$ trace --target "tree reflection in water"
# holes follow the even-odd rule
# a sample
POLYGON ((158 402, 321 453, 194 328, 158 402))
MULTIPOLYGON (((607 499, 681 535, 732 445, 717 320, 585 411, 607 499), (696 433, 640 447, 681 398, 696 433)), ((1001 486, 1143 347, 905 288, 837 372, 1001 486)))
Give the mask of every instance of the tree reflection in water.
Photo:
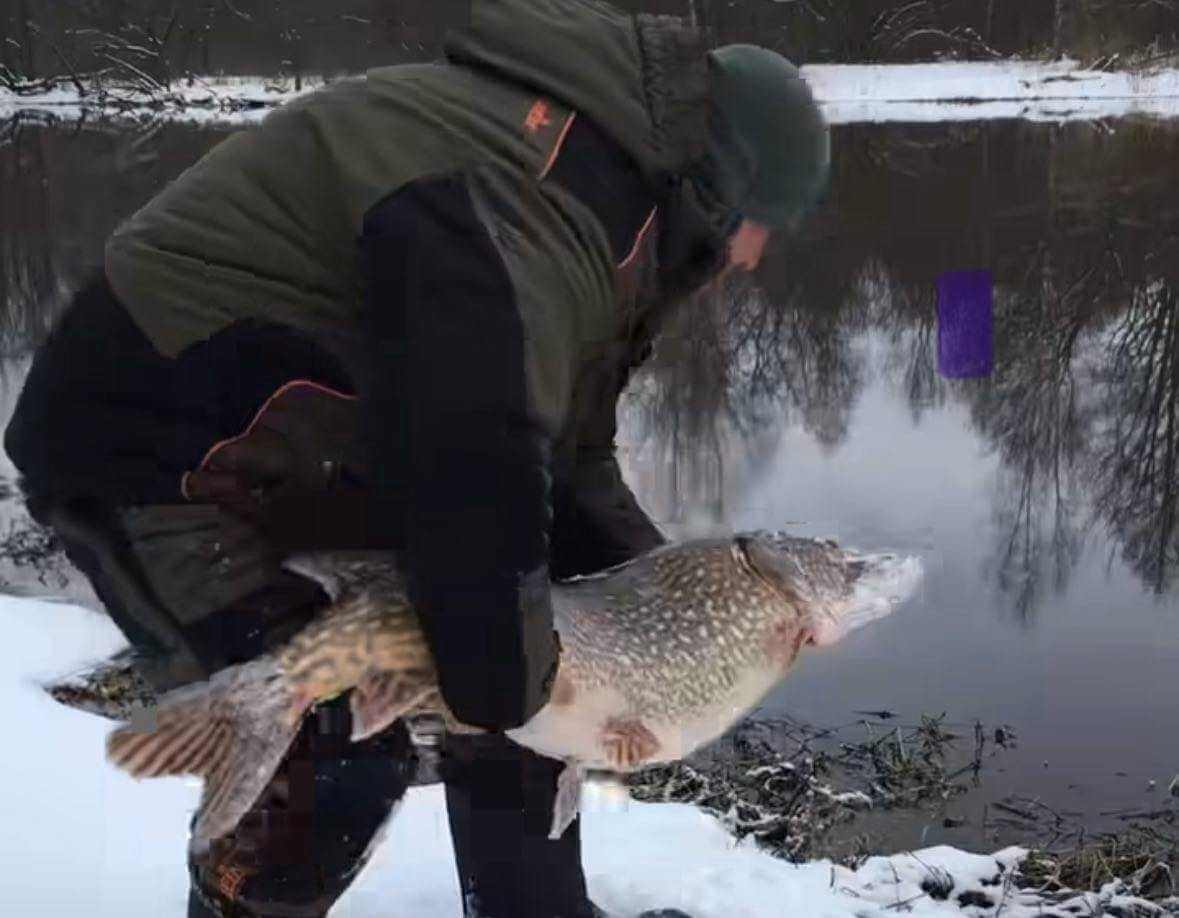
POLYGON ((1092 453, 1088 460, 1092 483, 1091 495, 1095 509, 1117 536, 1125 560, 1156 594, 1171 590, 1179 560, 1176 520, 1176 495, 1179 488, 1179 421, 1176 404, 1179 397, 1179 312, 1179 291, 1174 283, 1160 279, 1136 287, 1127 306, 1105 335, 1102 360, 1094 373, 1098 402, 1092 453))
POLYGON ((1032 617, 1047 591, 1065 589, 1089 535, 1104 530, 1142 581, 1159 594, 1169 590, 1179 561, 1176 504, 1179 444, 1176 426, 1176 262, 1179 216, 1174 177, 1179 131, 1166 124, 1130 123, 1115 133, 1099 124, 1061 127, 1018 124, 956 127, 933 138, 929 128, 842 129, 831 199, 805 237, 787 246, 756 289, 730 290, 728 299, 684 316, 640 389, 653 434, 669 455, 676 506, 709 506, 714 522, 722 522, 725 458, 731 471, 757 441, 765 459, 766 431, 798 426, 830 453, 844 440, 858 393, 879 377, 905 398, 914 422, 950 401, 967 407, 973 429, 1000 460, 988 574, 1023 619, 1032 617), (995 372, 985 380, 947 380, 938 375, 935 277, 945 269, 990 266, 995 274, 995 372), (870 364, 858 344, 866 333, 885 344, 881 360, 870 364))

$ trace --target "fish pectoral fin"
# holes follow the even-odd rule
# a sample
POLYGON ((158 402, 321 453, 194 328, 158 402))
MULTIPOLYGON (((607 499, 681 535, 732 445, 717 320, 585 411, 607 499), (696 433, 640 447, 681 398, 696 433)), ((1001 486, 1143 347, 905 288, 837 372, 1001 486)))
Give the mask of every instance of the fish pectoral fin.
POLYGON ((615 771, 629 771, 653 757, 661 748, 659 741, 652 731, 638 718, 612 718, 606 722, 602 730, 601 741, 607 762, 615 771))
POLYGON ((272 778, 293 741, 307 707, 292 715, 297 705, 296 693, 273 659, 265 658, 224 670, 209 681, 183 687, 164 695, 154 708, 139 709, 128 724, 115 729, 107 738, 107 758, 112 764, 138 778, 191 773, 204 778, 204 788, 193 829, 192 846, 195 852, 205 849, 209 842, 234 828, 272 778))
POLYGON ((553 819, 549 835, 549 840, 559 840, 577 816, 580 806, 580 795, 584 772, 583 767, 575 759, 568 759, 557 780, 557 791, 554 801, 553 819))
POLYGON ((418 670, 401 671, 374 671, 362 678, 351 694, 350 705, 352 716, 352 741, 360 741, 381 732, 399 718, 413 711, 437 689, 428 673, 418 670))

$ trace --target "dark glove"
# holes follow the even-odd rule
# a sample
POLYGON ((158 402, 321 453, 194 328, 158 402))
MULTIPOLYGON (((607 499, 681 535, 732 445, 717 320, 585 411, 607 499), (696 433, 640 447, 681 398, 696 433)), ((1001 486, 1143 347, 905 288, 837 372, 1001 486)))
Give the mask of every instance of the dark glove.
POLYGON ((364 536, 363 513, 350 512, 369 503, 360 489, 342 490, 341 481, 359 479, 363 473, 356 446, 356 401, 311 382, 295 382, 282 387, 266 401, 245 431, 210 448, 198 467, 183 477, 182 493, 194 503, 136 506, 118 512, 118 526, 126 540, 129 567, 135 568, 160 607, 175 621, 202 661, 211 669, 249 658, 276 643, 306 621, 324 599, 317 586, 280 568, 284 557, 296 550, 350 548, 364 536))
POLYGON ((191 501, 218 503, 249 521, 284 554, 305 550, 396 549, 403 545, 403 504, 380 499, 365 487, 369 474, 357 433, 359 410, 357 400, 311 382, 299 381, 284 385, 268 400, 245 431, 212 447, 197 468, 184 475, 181 492, 191 501))
POLYGON ((327 492, 343 475, 357 481, 364 477, 363 462, 356 440, 358 411, 355 399, 310 382, 296 381, 283 386, 265 403, 247 429, 239 435, 214 445, 197 468, 183 477, 182 492, 189 500, 249 503, 261 497, 327 492))
POLYGON ((560 643, 553 628, 548 568, 541 567, 526 575, 503 579, 481 578, 478 583, 420 583, 413 594, 435 657, 442 695, 457 718, 467 724, 493 731, 510 729, 526 722, 549 700, 556 675, 560 643))

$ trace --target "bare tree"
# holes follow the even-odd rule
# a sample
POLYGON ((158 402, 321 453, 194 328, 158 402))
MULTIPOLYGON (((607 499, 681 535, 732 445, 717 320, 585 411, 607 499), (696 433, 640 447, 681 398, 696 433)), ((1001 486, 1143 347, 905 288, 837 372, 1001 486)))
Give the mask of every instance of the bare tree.
POLYGON ((1126 561, 1156 593, 1164 593, 1174 584, 1179 557, 1179 528, 1177 524, 1179 493, 1179 286, 1160 277, 1140 285, 1109 338, 1105 358, 1095 376, 1103 392, 1103 417, 1092 465, 1095 508, 1120 540, 1126 561))
POLYGON ((898 385, 907 404, 914 423, 918 422, 926 411, 941 407, 946 401, 948 388, 938 369, 938 337, 936 291, 934 285, 922 283, 898 283, 891 278, 883 265, 877 265, 873 271, 876 290, 873 324, 884 331, 888 338, 889 350, 885 358, 884 371, 898 385))
POLYGON ((825 301, 817 307, 808 294, 817 288, 801 278, 794 288, 770 294, 744 279, 733 278, 722 288, 696 297, 675 314, 665 328, 632 399, 643 431, 658 445, 661 467, 668 469, 664 511, 671 518, 682 519, 688 511, 703 512, 711 525, 725 522, 725 495, 733 485, 732 472, 738 461, 746 471, 766 462, 781 430, 793 420, 826 449, 833 449, 846 438, 851 412, 865 381, 864 362, 853 346, 855 335, 866 327, 862 314, 857 315, 856 284, 843 285, 850 302, 829 307, 825 301))
POLYGON ((0 231, 0 305, 0 357, 27 353, 48 329, 53 312, 45 308, 56 290, 57 272, 53 257, 48 176, 43 132, 34 126, 28 126, 21 117, 0 124, 0 185, 5 191, 0 197, 0 227, 21 227, 20 231, 0 231))
POLYGON ((667 491, 662 496, 665 517, 682 521, 690 508, 704 508, 710 523, 720 523, 724 516, 726 434, 724 420, 731 368, 724 326, 717 316, 722 304, 718 294, 706 293, 692 299, 670 318, 657 343, 653 359, 644 374, 649 384, 638 404, 643 427, 656 441, 660 464, 667 469, 667 491))
POLYGON ((1081 482, 1077 474, 1088 442, 1089 418, 1080 401, 1074 363, 1082 336, 1089 327, 1092 313, 1088 307, 1097 293, 1090 282, 1097 274, 1091 266, 1075 276, 1062 277, 1051 247, 1043 242, 1029 261, 1025 282, 1014 290, 1001 290, 996 298, 996 370, 986 382, 965 384, 974 426, 997 450, 1001 463, 1000 492, 994 505, 999 541, 993 567, 1000 589, 1013 597, 1014 606, 1023 619, 1031 618, 1048 582, 1057 590, 1065 587, 1082 545, 1081 482))

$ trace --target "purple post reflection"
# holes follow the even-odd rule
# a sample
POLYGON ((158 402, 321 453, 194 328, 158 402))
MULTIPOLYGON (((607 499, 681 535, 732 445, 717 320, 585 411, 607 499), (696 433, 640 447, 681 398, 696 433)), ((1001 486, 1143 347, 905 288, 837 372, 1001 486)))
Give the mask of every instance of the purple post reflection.
POLYGON ((938 308, 938 362, 940 375, 949 378, 976 378, 990 375, 994 366, 993 339, 993 281, 991 271, 986 269, 949 271, 937 278, 938 308))

